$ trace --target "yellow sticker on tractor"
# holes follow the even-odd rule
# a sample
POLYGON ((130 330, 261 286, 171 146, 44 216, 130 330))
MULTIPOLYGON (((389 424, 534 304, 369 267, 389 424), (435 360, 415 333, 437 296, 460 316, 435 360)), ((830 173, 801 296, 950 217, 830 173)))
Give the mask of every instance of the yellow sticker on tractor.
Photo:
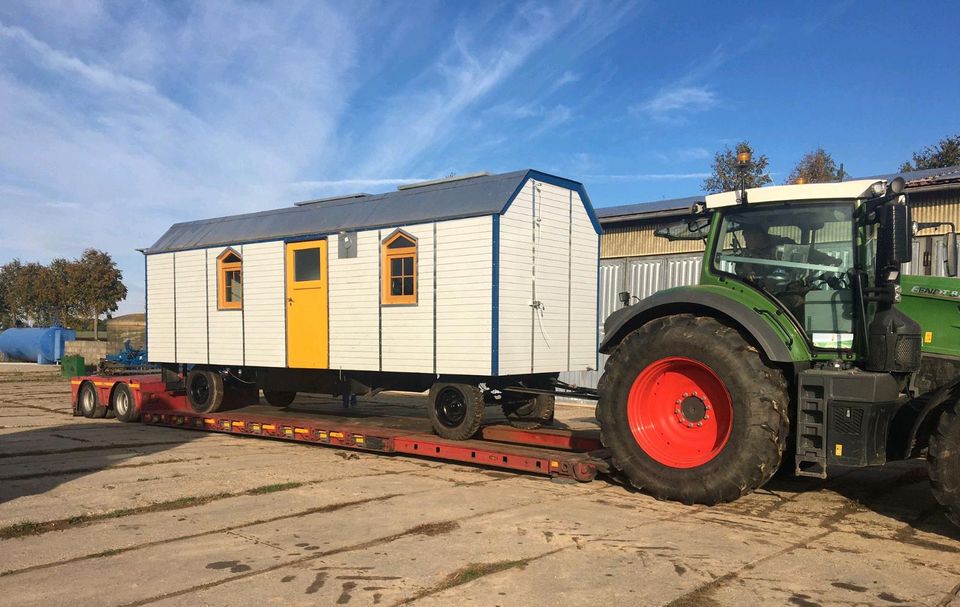
POLYGON ((843 445, 841 444, 836 444, 835 447, 835 456, 839 457, 842 456, 843 452, 843 445))
POLYGON ((924 332, 924 344, 928 344, 932 343, 933 339, 933 332, 927 331, 928 332, 924 332))

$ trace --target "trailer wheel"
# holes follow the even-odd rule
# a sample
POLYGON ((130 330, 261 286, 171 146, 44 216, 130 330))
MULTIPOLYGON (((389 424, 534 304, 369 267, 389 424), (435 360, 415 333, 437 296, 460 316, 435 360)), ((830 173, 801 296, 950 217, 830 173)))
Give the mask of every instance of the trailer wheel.
POLYGON ((107 408, 101 404, 98 393, 93 383, 88 381, 82 383, 78 391, 78 408, 81 414, 88 418, 102 418, 106 416, 107 408))
POLYGON ((263 393, 265 400, 271 405, 277 407, 288 407, 294 400, 296 398, 297 392, 293 391, 284 391, 264 390, 263 393))
POLYGON ((465 384, 447 383, 435 383, 430 390, 428 408, 428 414, 434 430, 441 437, 454 440, 465 440, 471 438, 477 431, 481 424, 485 406, 482 392, 479 387, 465 384))
POLYGON ((501 407, 509 425, 522 429, 536 429, 553 422, 555 407, 555 395, 540 394, 526 399, 506 400, 501 407))
POLYGON ((194 369, 189 372, 186 382, 186 394, 188 402, 197 413, 211 413, 217 411, 223 402, 224 390, 223 378, 218 372, 200 369, 194 369))
POLYGON ((116 385, 111 396, 111 406, 117 419, 123 422, 129 423, 139 421, 140 417, 140 412, 136 405, 131 389, 126 383, 121 382, 116 385))
POLYGON ((604 445, 611 450, 613 465, 635 486, 660 499, 710 505, 733 500, 763 485, 778 470, 789 431, 787 383, 781 370, 766 363, 756 349, 736 329, 710 317, 680 314, 654 320, 627 336, 608 359, 599 387, 598 416, 604 445))
POLYGON ((947 517, 955 524, 960 525, 960 403, 955 403, 952 407, 948 407, 941 415, 937 426, 930 438, 928 453, 928 467, 932 490, 937 501, 946 508, 947 517))

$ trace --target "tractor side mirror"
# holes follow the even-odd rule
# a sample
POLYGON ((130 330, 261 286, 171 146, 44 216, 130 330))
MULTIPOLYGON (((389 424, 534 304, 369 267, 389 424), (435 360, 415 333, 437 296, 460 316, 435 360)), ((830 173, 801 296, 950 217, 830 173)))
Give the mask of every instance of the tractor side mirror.
POLYGON ((623 306, 629 305, 631 298, 631 293, 628 291, 623 291, 618 293, 619 300, 623 306))
POLYGON ((903 204, 891 202, 881 206, 879 210, 880 218, 880 227, 878 235, 877 262, 878 269, 895 267, 899 269, 900 265, 912 261, 912 225, 909 207, 903 204))
POLYGON ((957 234, 954 230, 947 233, 946 240, 946 274, 951 277, 956 277, 958 273, 958 261, 957 238, 957 234))

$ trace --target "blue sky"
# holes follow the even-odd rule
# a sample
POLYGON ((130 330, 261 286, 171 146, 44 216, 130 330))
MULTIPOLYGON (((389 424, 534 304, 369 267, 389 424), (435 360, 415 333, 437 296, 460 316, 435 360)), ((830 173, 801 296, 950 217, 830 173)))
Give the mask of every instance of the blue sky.
POLYGON ((0 2, 0 262, 78 256, 88 245, 108 250, 122 266, 131 293, 119 312, 140 311, 143 304, 142 256, 133 249, 150 245, 173 222, 284 206, 296 200, 357 191, 380 192, 409 181, 484 170, 495 172, 531 167, 583 181, 597 207, 697 194, 714 152, 743 138, 770 157, 772 177, 780 183, 802 154, 822 144, 854 176, 893 171, 916 150, 960 131, 959 5, 954 3, 858 2, 734 3, 660 2, 315 2, 210 2, 0 2))

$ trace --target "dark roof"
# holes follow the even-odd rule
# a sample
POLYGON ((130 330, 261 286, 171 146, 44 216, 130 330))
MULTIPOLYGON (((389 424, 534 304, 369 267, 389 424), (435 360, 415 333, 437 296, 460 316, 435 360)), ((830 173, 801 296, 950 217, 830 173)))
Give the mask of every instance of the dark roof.
POLYGON ((609 207, 596 209, 600 222, 605 225, 627 221, 651 219, 684 215, 688 213, 692 205, 706 202, 703 195, 687 197, 609 207))
POLYGON ((905 172, 892 173, 844 179, 847 181, 854 179, 878 179, 891 180, 897 177, 902 177, 909 188, 916 188, 931 185, 954 182, 960 181, 960 165, 954 166, 905 172))
POLYGON ((529 177, 578 191, 599 233, 599 225, 582 184, 534 170, 522 170, 502 174, 477 176, 374 195, 339 199, 247 214, 179 223, 172 226, 144 253, 148 254, 213 246, 236 244, 333 233, 350 230, 370 229, 503 213, 529 177))

